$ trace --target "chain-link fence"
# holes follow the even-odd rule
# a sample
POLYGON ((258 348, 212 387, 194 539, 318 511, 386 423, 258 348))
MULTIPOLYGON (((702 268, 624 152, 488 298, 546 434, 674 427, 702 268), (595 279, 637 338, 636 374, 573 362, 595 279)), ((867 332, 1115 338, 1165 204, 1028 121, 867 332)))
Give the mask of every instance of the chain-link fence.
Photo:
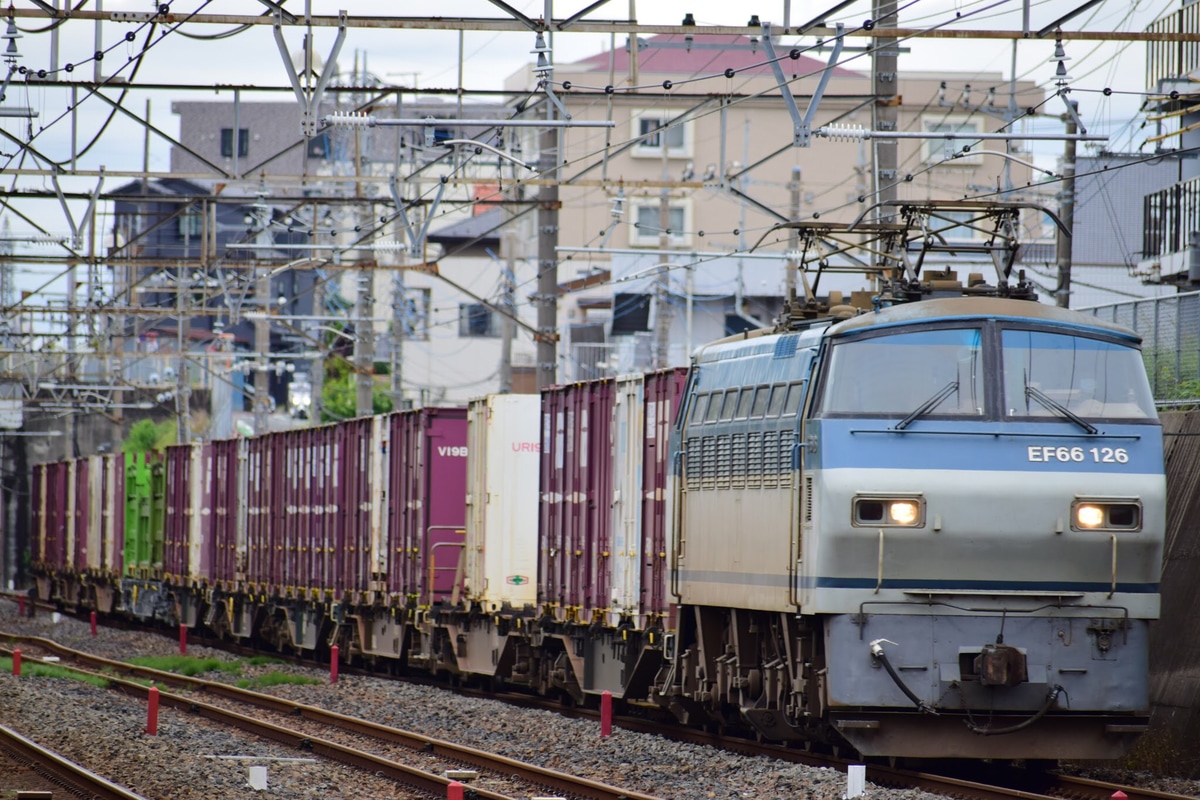
POLYGON ((1160 407, 1200 406, 1200 292, 1195 292, 1105 305, 1081 310, 1106 320, 1131 328, 1143 338, 1143 356, 1155 399, 1160 407))

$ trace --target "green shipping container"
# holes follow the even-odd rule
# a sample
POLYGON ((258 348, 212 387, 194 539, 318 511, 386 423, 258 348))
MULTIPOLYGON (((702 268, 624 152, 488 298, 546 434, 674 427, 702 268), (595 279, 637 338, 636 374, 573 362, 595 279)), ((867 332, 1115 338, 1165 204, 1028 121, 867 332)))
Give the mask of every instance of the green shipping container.
POLYGON ((125 539, 124 552, 126 575, 134 577, 149 577, 162 566, 164 543, 165 505, 165 470, 156 456, 144 454, 126 454, 125 479, 125 539))

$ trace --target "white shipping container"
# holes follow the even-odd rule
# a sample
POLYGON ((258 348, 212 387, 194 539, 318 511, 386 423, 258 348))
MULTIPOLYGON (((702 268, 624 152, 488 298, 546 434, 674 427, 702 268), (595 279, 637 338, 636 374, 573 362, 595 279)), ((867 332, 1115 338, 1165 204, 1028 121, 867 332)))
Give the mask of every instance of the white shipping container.
POLYGON ((537 602, 538 536, 538 509, 540 396, 536 395, 493 395, 471 401, 468 412, 467 493, 465 590, 468 600, 479 602, 486 611, 499 611, 505 604, 518 609, 537 602))
POLYGON ((640 375, 619 377, 614 410, 612 467, 613 471, 612 534, 612 594, 607 623, 614 627, 619 624, 622 615, 638 616, 641 604, 641 567, 642 465, 645 423, 644 414, 644 377, 640 375))
POLYGON ((87 521, 86 564, 88 570, 97 570, 101 567, 103 510, 101 505, 103 492, 104 462, 102 456, 87 456, 87 492, 88 500, 86 509, 87 521))

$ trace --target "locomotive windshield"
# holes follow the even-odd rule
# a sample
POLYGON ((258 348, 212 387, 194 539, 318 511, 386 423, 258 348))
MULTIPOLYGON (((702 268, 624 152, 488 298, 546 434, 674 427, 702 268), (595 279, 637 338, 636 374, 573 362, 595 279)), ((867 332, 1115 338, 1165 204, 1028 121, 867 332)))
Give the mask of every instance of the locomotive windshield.
POLYGON ((1073 334, 984 323, 978 327, 930 328, 898 332, 886 329, 833 342, 817 408, 819 414, 899 417, 898 429, 926 416, 1033 419, 1066 418, 1091 431, 1086 419, 1155 419, 1156 414, 1140 351, 1117 341, 1073 334), (996 385, 993 397, 1003 408, 989 409, 984 385, 996 385))
POLYGON ((979 328, 925 330, 864 338, 840 343, 833 347, 821 412, 838 414, 874 414, 906 416, 918 412, 923 415, 981 416, 984 412, 982 336, 979 328))
POLYGON ((1039 417, 1064 416, 1062 409, 1083 418, 1140 419, 1155 418, 1154 404, 1145 375, 1145 368, 1139 351, 1113 342, 1065 334, 1026 330, 1003 330, 1002 335, 1005 412, 1009 417, 1039 417))

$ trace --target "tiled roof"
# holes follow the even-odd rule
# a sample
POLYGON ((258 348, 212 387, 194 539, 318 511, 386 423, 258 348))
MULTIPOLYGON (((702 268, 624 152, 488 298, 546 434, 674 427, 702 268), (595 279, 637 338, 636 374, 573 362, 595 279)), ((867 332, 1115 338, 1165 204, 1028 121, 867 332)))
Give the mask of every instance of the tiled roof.
MULTIPOLYGON (((752 50, 749 37, 736 34, 694 36, 691 49, 686 49, 684 35, 664 34, 643 39, 645 46, 639 51, 638 66, 640 72, 684 77, 719 74, 730 68, 744 75, 772 75, 772 70, 761 42, 752 50), (718 49, 713 45, 741 45, 735 49, 718 49)), ((827 61, 802 55, 796 60, 784 57, 780 63, 786 76, 813 74, 824 68, 827 61)), ((566 70, 583 69, 590 72, 609 72, 610 53, 606 51, 572 63, 559 65, 566 70)), ((618 46, 613 57, 616 74, 629 73, 629 54, 625 46, 618 46)), ((862 73, 836 67, 833 75, 841 77, 863 77, 862 73)), ((791 46, 776 45, 776 54, 783 57, 791 50, 791 46)))

